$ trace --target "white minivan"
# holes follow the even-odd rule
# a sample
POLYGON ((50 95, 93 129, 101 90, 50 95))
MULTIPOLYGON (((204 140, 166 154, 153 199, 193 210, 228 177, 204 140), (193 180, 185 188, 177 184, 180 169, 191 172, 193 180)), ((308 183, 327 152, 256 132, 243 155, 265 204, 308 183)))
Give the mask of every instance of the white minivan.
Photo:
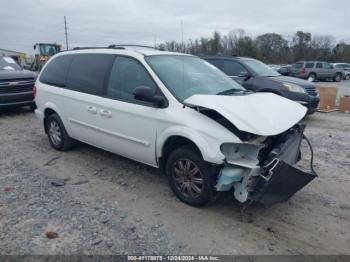
POLYGON ((162 168, 168 177, 169 183, 176 196, 182 201, 192 206, 202 206, 214 200, 220 191, 233 191, 236 199, 241 202, 257 201, 267 205, 286 200, 317 176, 314 172, 306 172, 292 166, 301 158, 300 147, 305 126, 298 123, 306 115, 306 108, 295 102, 271 93, 250 93, 214 66, 195 56, 135 46, 111 46, 107 48, 83 48, 59 53, 52 57, 42 70, 36 82, 35 99, 37 107, 36 114, 42 121, 50 143, 57 150, 68 150, 78 140, 157 168, 162 168))

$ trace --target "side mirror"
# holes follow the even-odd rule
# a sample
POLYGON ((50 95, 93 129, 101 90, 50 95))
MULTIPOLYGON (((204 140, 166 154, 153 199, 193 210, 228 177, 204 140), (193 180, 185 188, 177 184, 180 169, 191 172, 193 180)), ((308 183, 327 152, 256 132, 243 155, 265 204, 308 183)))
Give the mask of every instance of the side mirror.
POLYGON ((133 92, 134 98, 141 101, 152 103, 158 106, 158 107, 162 107, 165 105, 166 101, 164 97, 162 96, 158 96, 154 94, 154 90, 152 88, 145 86, 140 86, 136 88, 135 88, 133 92))
POLYGON ((240 73, 239 76, 241 78, 245 78, 246 80, 250 78, 251 76, 249 72, 245 71, 244 71, 240 73))

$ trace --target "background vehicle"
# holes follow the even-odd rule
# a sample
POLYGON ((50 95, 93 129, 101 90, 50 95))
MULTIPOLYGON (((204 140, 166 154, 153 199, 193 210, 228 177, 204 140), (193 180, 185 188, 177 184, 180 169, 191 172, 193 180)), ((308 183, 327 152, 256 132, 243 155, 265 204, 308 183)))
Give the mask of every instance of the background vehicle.
POLYGON ((61 50, 61 46, 57 44, 49 43, 36 43, 34 46, 34 50, 36 50, 36 52, 33 63, 32 62, 31 69, 33 71, 40 71, 44 65, 49 59, 52 56, 60 52, 61 50))
POLYGON ((306 81, 290 77, 283 76, 265 64, 258 60, 244 57, 233 57, 211 56, 209 57, 204 57, 204 59, 217 67, 230 77, 247 89, 256 92, 270 92, 298 102, 302 104, 308 108, 308 113, 311 114, 316 110, 319 102, 319 97, 316 88, 313 84, 306 81))
POLYGON ((34 98, 33 93, 33 89, 36 78, 36 73, 22 69, 11 57, 0 57, 0 107, 17 106, 29 106, 33 109, 35 109, 35 104, 33 100, 34 98))
POLYGON ((281 75, 288 76, 290 75, 291 65, 281 65, 279 69, 276 71, 281 74, 281 75))
POLYGON ((315 61, 301 61, 292 65, 291 74, 291 75, 299 78, 306 79, 311 82, 313 82, 316 80, 326 80, 331 79, 334 81, 338 82, 342 80, 344 75, 344 70, 341 68, 334 68, 331 64, 327 62, 315 61))
POLYGON ((346 63, 335 63, 333 64, 334 68, 343 69, 344 71, 344 79, 346 80, 350 80, 350 64, 346 63))
POLYGON ((161 167, 167 174, 171 188, 180 200, 190 205, 201 206, 214 201, 219 191, 230 191, 234 186, 236 199, 241 202, 253 200, 268 204, 287 200, 316 176, 302 171, 292 166, 299 160, 299 148, 305 126, 297 124, 306 114, 306 108, 292 101, 271 93, 247 93, 245 89, 216 68, 199 58, 190 55, 133 47, 115 46, 117 47, 87 49, 63 52, 53 57, 43 69, 36 83, 37 91, 35 100, 38 106, 36 113, 42 120, 50 143, 55 150, 67 150, 71 148, 75 139, 155 167, 161 167), (261 174, 271 177, 270 171, 277 174, 272 186, 259 175, 261 174), (274 146, 280 147, 279 152, 274 146))
POLYGON ((275 65, 272 64, 268 65, 268 66, 276 71, 282 75, 288 76, 289 75, 291 66, 289 65, 275 65))

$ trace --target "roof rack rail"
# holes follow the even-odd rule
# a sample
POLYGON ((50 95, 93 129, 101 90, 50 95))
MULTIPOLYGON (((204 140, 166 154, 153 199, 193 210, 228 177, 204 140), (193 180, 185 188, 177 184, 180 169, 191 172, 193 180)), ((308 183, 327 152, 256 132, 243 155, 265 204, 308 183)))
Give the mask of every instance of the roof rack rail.
POLYGON ((124 45, 119 45, 111 44, 113 45, 109 45, 108 48, 115 48, 119 49, 117 48, 134 47, 141 47, 153 49, 157 49, 155 47, 146 45, 128 45, 130 44, 124 45))
POLYGON ((119 45, 113 44, 106 47, 74 47, 73 49, 67 50, 62 50, 64 51, 79 50, 96 49, 126 49, 126 47, 139 47, 152 49, 162 51, 164 51, 164 49, 152 47, 153 46, 141 45, 132 45, 134 44, 119 45))
POLYGON ((115 45, 117 44, 112 44, 107 47, 109 48, 122 49, 126 47, 139 47, 152 49, 159 50, 161 49, 151 46, 144 45, 130 44, 124 44, 126 45, 121 44, 115 45))
POLYGON ((93 49, 104 49, 107 47, 75 47, 71 50, 78 50, 93 49))

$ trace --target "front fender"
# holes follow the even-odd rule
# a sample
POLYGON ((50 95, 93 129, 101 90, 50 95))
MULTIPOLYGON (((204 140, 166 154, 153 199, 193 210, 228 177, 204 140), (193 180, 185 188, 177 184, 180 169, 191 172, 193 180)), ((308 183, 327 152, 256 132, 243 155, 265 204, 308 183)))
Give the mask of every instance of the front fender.
POLYGON ((220 146, 223 142, 218 139, 215 139, 200 132, 191 128, 183 126, 171 126, 166 129, 160 133, 157 137, 156 146, 156 150, 158 157, 162 157, 162 150, 164 145, 169 138, 175 136, 180 136, 188 139, 192 141, 199 149, 201 153, 204 160, 211 163, 220 164, 224 163, 224 156, 220 150, 220 146))

